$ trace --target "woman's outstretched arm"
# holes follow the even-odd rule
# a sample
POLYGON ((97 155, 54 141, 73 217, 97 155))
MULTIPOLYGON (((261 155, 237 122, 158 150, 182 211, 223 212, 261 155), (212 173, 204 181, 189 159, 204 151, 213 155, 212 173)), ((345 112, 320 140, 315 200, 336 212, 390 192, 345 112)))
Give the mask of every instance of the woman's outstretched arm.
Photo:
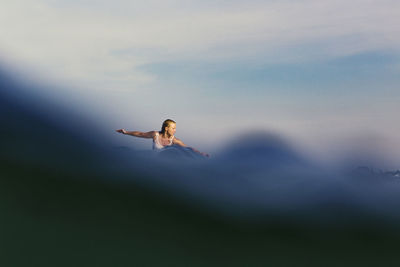
POLYGON ((190 147, 182 142, 181 140, 175 137, 173 140, 173 144, 175 144, 179 145, 183 147, 187 147, 191 149, 195 152, 200 154, 206 157, 210 157, 210 155, 206 153, 198 151, 198 150, 192 147, 190 147))
POLYGON ((137 137, 146 138, 153 138, 155 135, 156 131, 143 132, 137 131, 127 131, 124 129, 120 129, 115 131, 123 134, 128 135, 129 135, 137 137))

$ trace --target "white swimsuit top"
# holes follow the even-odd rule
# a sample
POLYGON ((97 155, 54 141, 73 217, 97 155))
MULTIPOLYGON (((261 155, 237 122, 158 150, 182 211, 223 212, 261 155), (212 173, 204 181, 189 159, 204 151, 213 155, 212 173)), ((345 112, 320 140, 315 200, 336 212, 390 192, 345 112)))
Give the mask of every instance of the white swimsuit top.
MULTIPOLYGON (((159 139, 160 137, 159 132, 156 132, 156 134, 153 140, 153 150, 159 150, 165 147, 161 143, 159 139)), ((165 146, 168 146, 172 145, 174 137, 175 136, 171 136, 169 139, 170 143, 167 145, 165 146)))

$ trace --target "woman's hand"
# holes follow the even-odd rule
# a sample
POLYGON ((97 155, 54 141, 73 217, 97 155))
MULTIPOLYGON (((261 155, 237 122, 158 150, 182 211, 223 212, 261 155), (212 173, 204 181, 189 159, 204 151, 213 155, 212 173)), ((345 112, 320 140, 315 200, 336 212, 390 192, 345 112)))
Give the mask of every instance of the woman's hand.
POLYGON ((128 132, 124 129, 119 129, 115 131, 121 133, 123 134, 126 134, 128 132))

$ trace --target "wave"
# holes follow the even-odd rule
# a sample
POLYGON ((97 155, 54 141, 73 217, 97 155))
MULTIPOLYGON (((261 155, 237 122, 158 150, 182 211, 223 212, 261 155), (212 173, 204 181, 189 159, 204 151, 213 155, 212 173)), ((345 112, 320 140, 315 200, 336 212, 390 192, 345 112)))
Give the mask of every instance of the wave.
MULTIPOLYGON (((102 133, 94 128, 85 128, 86 123, 81 116, 68 118, 69 124, 60 123, 69 113, 65 110, 58 110, 48 104, 34 105, 35 99, 16 96, 15 91, 23 93, 27 89, 3 75, 0 84, 0 115, 2 124, 0 136, 1 181, 3 190, 9 192, 2 199, 13 193, 13 209, 22 210, 36 218, 43 213, 48 217, 58 213, 50 204, 54 201, 67 214, 75 216, 66 203, 72 203, 75 211, 80 211, 91 199, 66 195, 68 190, 90 195, 102 204, 91 204, 102 212, 84 210, 99 218, 105 218, 122 216, 117 207, 126 207, 125 201, 134 206, 144 201, 135 211, 142 216, 148 216, 155 210, 163 214, 163 209, 168 210, 168 215, 162 215, 165 223, 172 218, 183 218, 186 223, 189 219, 183 215, 187 211, 199 221, 206 216, 213 229, 220 229, 215 220, 233 223, 251 223, 249 229, 261 224, 289 225, 297 227, 301 225, 337 228, 358 228, 371 227, 376 230, 398 230, 400 201, 400 181, 396 175, 382 176, 364 172, 327 169, 308 158, 291 146, 288 141, 278 135, 265 132, 248 133, 233 141, 210 158, 197 157, 190 151, 172 147, 159 154, 123 147, 113 148, 104 136, 100 134, 93 137, 93 132, 102 133), (106 209, 108 204, 101 199, 109 192, 104 187, 98 188, 98 183, 122 189, 109 200, 114 209, 106 209), (122 198, 123 190, 128 190, 130 198, 122 198), (80 192, 77 187, 85 188, 80 192), (118 199, 118 204, 111 199, 118 199)), ((132 224, 135 219, 126 215, 132 224)), ((71 220, 70 216, 63 216, 64 220, 71 220)), ((151 226, 142 226, 148 230, 151 226)), ((258 232, 265 237, 264 232, 258 232)))

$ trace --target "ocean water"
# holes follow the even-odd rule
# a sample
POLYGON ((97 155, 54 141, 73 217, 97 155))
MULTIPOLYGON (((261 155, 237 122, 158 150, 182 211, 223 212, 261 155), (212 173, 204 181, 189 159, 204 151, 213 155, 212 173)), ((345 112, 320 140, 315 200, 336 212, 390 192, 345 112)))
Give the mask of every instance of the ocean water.
POLYGON ((396 245, 399 241, 400 178, 395 175, 373 172, 367 168, 328 168, 306 157, 281 136, 265 132, 246 133, 209 158, 194 157, 188 151, 170 150, 160 153, 132 148, 116 147, 107 141, 107 135, 96 129, 85 115, 75 113, 42 100, 34 94, 31 87, 2 72, 0 76, 0 117, 1 201, 2 219, 0 256, 1 266, 262 266, 389 266, 398 264, 396 245))

